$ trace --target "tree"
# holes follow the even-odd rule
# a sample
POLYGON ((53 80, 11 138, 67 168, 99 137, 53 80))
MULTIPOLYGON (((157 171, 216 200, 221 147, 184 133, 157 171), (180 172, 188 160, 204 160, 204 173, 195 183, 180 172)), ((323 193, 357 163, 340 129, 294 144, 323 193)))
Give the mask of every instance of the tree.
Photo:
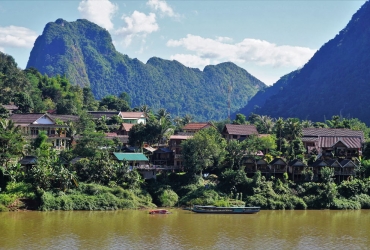
POLYGON ((133 146, 137 146, 142 147, 142 146, 146 139, 147 134, 146 133, 145 125, 141 123, 133 125, 129 132, 129 144, 133 146))
POLYGON ((242 114, 238 113, 240 114, 237 114, 235 119, 232 123, 232 124, 243 125, 241 124, 246 124, 246 116, 242 114))
POLYGON ((25 141, 20 131, 20 127, 16 126, 13 121, 6 119, 0 119, 0 165, 6 167, 9 161, 13 159, 21 156, 23 152, 23 148, 25 144, 25 141))
POLYGON ((125 111, 129 111, 130 109, 129 103, 125 100, 112 95, 109 95, 105 97, 100 101, 100 106, 106 106, 108 110, 125 111))
POLYGON ((203 170, 211 167, 214 168, 220 167, 224 160, 226 153, 225 149, 226 145, 226 141, 221 136, 216 129, 212 128, 209 128, 198 131, 194 136, 194 137, 187 140, 182 143, 182 153, 184 161, 185 169, 189 172, 194 174, 198 173, 202 174, 203 170))

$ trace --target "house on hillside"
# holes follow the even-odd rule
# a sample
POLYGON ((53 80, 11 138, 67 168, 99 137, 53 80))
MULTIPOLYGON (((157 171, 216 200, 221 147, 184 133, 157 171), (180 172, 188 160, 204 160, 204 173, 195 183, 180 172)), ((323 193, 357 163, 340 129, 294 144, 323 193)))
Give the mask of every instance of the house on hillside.
POLYGON ((208 128, 213 127, 215 128, 213 124, 209 122, 205 123, 189 123, 185 125, 182 129, 184 132, 185 133, 189 134, 193 134, 203 129, 204 129, 208 128))
POLYGON ((286 161, 281 158, 275 158, 274 160, 270 162, 270 174, 275 177, 279 178, 283 178, 283 174, 287 172, 287 165, 286 161))
POLYGON ((123 121, 123 123, 133 124, 137 124, 141 123, 145 125, 147 121, 147 118, 145 113, 143 112, 119 112, 119 115, 123 121))
POLYGON ((112 118, 114 116, 118 116, 120 112, 118 111, 87 111, 87 113, 91 115, 93 119, 97 120, 98 119, 103 118, 101 117, 105 116, 107 120, 108 119, 112 118))
POLYGON ((13 104, 6 105, 2 104, 2 106, 3 106, 6 111, 7 109, 8 114, 10 114, 10 115, 18 111, 19 108, 17 108, 19 107, 13 104))
POLYGON ((68 142, 71 138, 67 137, 66 131, 69 127, 63 124, 69 121, 76 122, 79 118, 78 116, 66 115, 54 115, 39 113, 33 113, 29 114, 13 114, 8 118, 15 123, 15 125, 20 127, 22 132, 28 140, 36 139, 41 131, 44 131, 48 137, 48 139, 52 145, 54 149, 63 150, 68 148, 68 142))
POLYGON ((149 179, 156 178, 156 169, 151 167, 149 164, 149 161, 147 157, 142 153, 126 153, 114 152, 113 154, 117 161, 125 161, 129 164, 128 165, 131 170, 136 169, 137 169, 139 173, 143 176, 144 179, 149 179))
POLYGON ((191 138, 194 136, 188 135, 171 135, 169 141, 169 147, 172 152, 174 152, 174 167, 177 168, 183 168, 182 149, 181 143, 186 140, 191 138))
POLYGON ((127 135, 128 137, 129 133, 129 132, 131 129, 135 124, 126 123, 122 123, 119 128, 117 132, 117 134, 122 135, 127 135))
POLYGON ((252 135, 258 135, 258 132, 255 126, 253 125, 240 125, 230 124, 226 124, 223 129, 222 134, 225 139, 229 141, 230 140, 242 140, 252 135))
POLYGON ((164 148, 157 148, 153 153, 152 157, 152 161, 153 165, 161 167, 170 167, 174 166, 174 153, 170 148, 166 147, 164 148))
POLYGON ((299 159, 294 159, 288 163, 288 167, 289 173, 291 176, 293 181, 296 181, 303 180, 304 176, 303 175, 304 168, 308 166, 301 160, 299 159))
POLYGON ((327 160, 336 158, 345 159, 349 159, 356 158, 362 155, 362 150, 364 142, 364 135, 362 131, 358 131, 347 129, 319 128, 303 128, 302 133, 303 131, 302 141, 308 153, 318 154, 318 158, 322 157, 322 158, 327 160))

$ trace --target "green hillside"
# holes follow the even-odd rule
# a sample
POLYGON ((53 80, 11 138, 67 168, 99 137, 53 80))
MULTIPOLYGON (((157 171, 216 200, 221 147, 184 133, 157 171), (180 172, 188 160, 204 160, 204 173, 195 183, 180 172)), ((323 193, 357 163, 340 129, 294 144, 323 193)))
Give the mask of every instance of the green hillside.
POLYGON ((74 84, 81 86, 90 86, 96 98, 100 99, 109 94, 117 95, 123 92, 127 92, 131 98, 133 107, 145 104, 155 109, 165 108, 174 116, 181 116, 187 114, 193 115, 198 121, 205 120, 219 120, 227 118, 228 102, 228 93, 229 85, 232 86, 231 99, 231 112, 235 111, 247 104, 248 100, 266 85, 241 68, 232 63, 223 63, 213 66, 207 66, 203 71, 187 67, 176 61, 164 60, 156 57, 152 58, 145 64, 136 59, 132 59, 116 51, 109 32, 97 25, 86 20, 78 20, 74 22, 68 22, 59 18, 58 20, 47 24, 42 35, 38 37, 31 52, 27 68, 33 67, 50 76, 64 75, 74 84))

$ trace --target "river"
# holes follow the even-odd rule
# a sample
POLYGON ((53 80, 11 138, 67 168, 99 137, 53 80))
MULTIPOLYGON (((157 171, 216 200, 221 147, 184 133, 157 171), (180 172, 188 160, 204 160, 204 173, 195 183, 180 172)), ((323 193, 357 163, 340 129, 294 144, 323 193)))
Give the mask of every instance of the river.
POLYGON ((327 210, 315 211, 262 211, 257 214, 249 215, 195 214, 189 211, 177 209, 171 209, 172 214, 164 215, 149 215, 147 211, 140 210, 97 212, 84 211, 58 212, 38 212, 34 211, 8 212, 0 213, 0 249, 265 249, 367 249, 370 245, 369 239, 370 225, 370 210, 348 211, 331 211, 327 210))

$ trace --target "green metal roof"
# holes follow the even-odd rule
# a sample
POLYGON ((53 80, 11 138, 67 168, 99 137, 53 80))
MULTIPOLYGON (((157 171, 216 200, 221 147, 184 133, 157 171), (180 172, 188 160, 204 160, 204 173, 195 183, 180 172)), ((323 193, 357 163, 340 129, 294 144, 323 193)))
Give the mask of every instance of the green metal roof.
POLYGON ((120 153, 114 152, 115 157, 120 161, 124 160, 129 161, 149 161, 147 157, 142 153, 120 153))

